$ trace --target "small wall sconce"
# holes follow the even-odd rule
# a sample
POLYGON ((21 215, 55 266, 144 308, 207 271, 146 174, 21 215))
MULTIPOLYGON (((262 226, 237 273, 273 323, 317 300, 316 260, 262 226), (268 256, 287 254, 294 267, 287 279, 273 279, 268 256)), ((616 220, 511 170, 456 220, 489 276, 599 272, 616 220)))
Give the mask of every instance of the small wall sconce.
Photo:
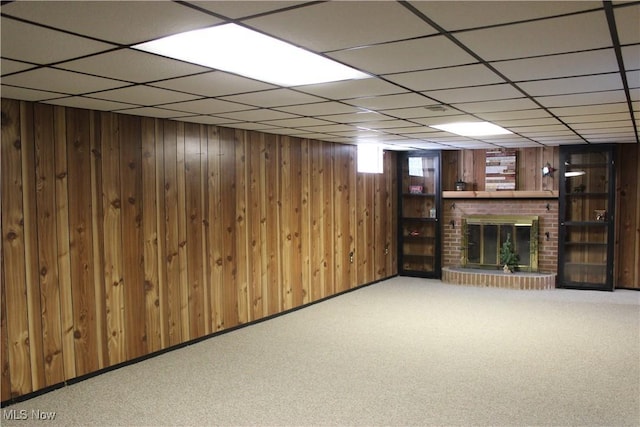
POLYGON ((542 175, 543 177, 547 177, 548 176, 553 177, 553 173, 554 173, 556 169, 552 167, 550 163, 548 161, 542 168, 542 175))
POLYGON ((546 210, 549 211, 550 211, 550 205, 548 202, 546 205, 546 210))
POLYGON ((549 241, 550 239, 550 234, 549 232, 545 232, 546 241, 549 241))
POLYGON ((451 228, 454 229, 455 229, 455 220, 452 219, 450 222, 451 228))

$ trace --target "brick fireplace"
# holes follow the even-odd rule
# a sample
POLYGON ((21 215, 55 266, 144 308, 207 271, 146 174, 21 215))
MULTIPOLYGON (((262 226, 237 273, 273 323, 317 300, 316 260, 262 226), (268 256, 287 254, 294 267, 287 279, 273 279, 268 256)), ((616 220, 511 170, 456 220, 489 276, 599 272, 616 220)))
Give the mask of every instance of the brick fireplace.
MULTIPOLYGON (((550 273, 555 277, 557 270, 558 244, 558 200, 554 198, 535 198, 531 199, 523 198, 445 198, 443 202, 442 225, 442 264, 444 269, 450 270, 462 266, 464 257, 463 218, 471 216, 498 215, 509 216, 525 215, 538 217, 538 273, 550 273)), ((529 286, 514 285, 514 287, 525 289, 529 286)), ((513 282, 519 279, 508 279, 513 282)))

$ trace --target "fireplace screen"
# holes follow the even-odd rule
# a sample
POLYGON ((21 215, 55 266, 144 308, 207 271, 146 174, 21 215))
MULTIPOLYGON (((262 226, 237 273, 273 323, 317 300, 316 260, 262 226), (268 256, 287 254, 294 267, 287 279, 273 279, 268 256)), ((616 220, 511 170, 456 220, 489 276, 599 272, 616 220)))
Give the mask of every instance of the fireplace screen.
POLYGON ((519 258, 518 269, 523 271, 538 272, 538 216, 508 216, 480 215, 466 217, 462 219, 463 235, 463 247, 462 266, 469 267, 497 269, 502 268, 500 261, 500 249, 506 240, 510 239, 515 251, 519 258))

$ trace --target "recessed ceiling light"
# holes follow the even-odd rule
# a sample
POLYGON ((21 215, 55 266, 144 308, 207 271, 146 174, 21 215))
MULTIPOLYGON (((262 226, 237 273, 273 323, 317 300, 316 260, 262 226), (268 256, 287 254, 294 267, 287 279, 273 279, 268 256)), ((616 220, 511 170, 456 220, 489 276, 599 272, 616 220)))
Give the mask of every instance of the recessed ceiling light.
POLYGON ((235 24, 226 24, 218 26, 181 33, 133 46, 132 48, 241 75, 265 82, 286 86, 304 85, 344 80, 368 78, 372 76, 355 69, 287 43, 235 24))
POLYGON ((501 127, 488 122, 459 122, 455 123, 451 123, 439 125, 432 125, 430 127, 463 136, 483 136, 496 135, 511 134, 512 132, 501 127))

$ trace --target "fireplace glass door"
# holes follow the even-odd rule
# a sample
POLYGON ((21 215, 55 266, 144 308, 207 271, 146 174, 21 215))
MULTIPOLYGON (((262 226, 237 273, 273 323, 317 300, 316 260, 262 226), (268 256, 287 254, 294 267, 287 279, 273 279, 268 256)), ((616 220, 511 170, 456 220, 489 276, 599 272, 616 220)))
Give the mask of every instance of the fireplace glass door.
POLYGON ((476 215, 463 218, 463 253, 462 266, 467 267, 493 269, 502 269, 500 251, 506 241, 509 240, 518 258, 517 270, 521 271, 534 272, 538 271, 538 256, 537 252, 538 228, 539 220, 537 216, 511 216, 489 215, 476 215))

